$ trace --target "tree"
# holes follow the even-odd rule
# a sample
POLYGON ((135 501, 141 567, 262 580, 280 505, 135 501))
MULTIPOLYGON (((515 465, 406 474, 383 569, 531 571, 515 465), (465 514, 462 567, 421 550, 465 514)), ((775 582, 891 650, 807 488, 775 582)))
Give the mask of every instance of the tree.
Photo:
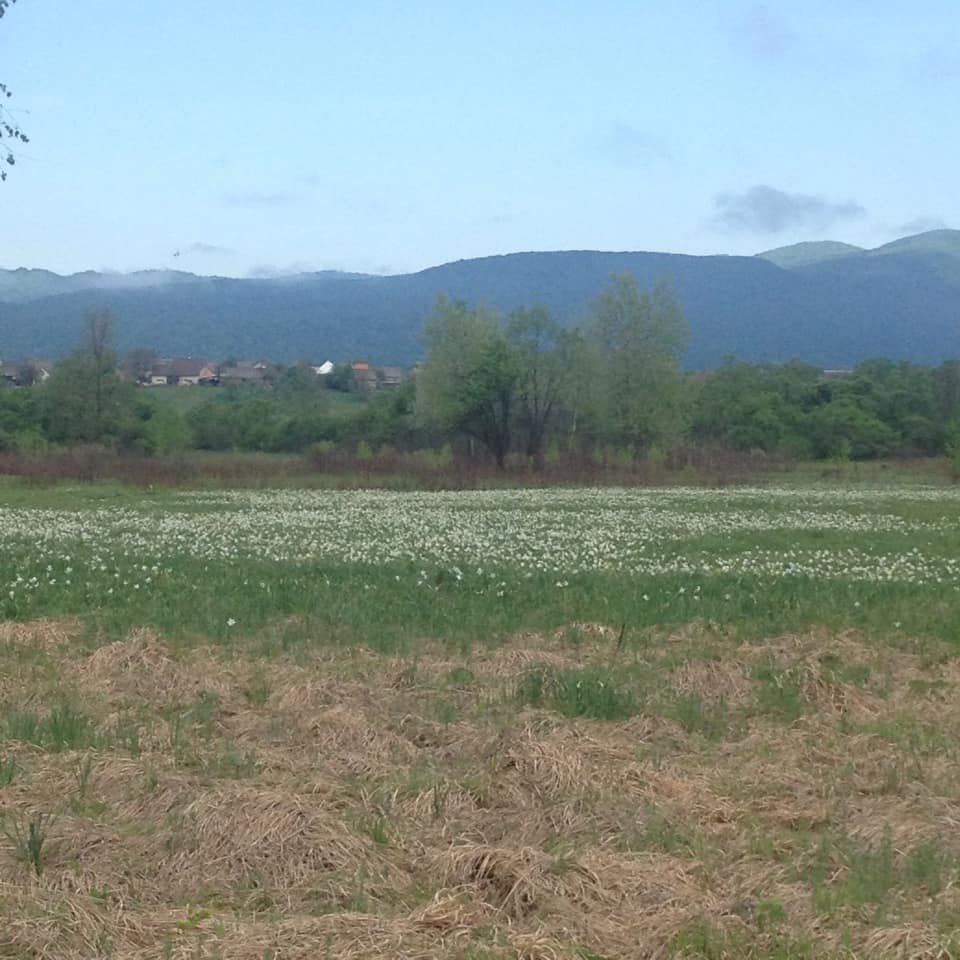
POLYGON ((525 435, 525 452, 538 470, 542 467, 544 447, 550 426, 558 411, 571 380, 571 371, 574 362, 573 335, 561 328, 545 307, 520 308, 511 314, 507 326, 507 335, 514 351, 517 374, 516 389, 518 424, 525 435))
POLYGON ((308 363, 299 363, 288 367, 278 376, 275 385, 277 399, 287 408, 298 413, 310 411, 315 412, 327 408, 327 399, 326 386, 308 363))
POLYGON ((106 390, 109 378, 116 378, 117 358, 113 348, 113 315, 106 311, 89 314, 86 319, 86 342, 81 347, 81 353, 86 352, 93 394, 93 411, 98 424, 103 424, 106 401, 106 390))
POLYGON ((817 408, 809 416, 808 429, 814 456, 818 458, 867 459, 888 455, 894 450, 897 440, 896 433, 869 411, 858 405, 849 398, 840 398, 817 408))
POLYGON ((504 468, 511 441, 511 417, 519 373, 515 353, 498 318, 485 308, 471 309, 462 301, 452 301, 440 296, 425 329, 426 358, 416 377, 417 407, 423 417, 449 431, 462 434, 479 441, 493 456, 499 468, 504 468))
POLYGON ((679 354, 687 342, 688 328, 672 288, 665 282, 657 283, 651 295, 641 292, 632 274, 614 276, 612 286, 595 301, 584 332, 587 347, 584 361, 589 367, 589 379, 586 386, 590 396, 590 407, 598 433, 610 440, 628 445, 636 451, 669 438, 682 428, 686 412, 682 378, 679 371, 679 354))
POLYGON ((755 364, 728 357, 721 366, 704 377, 697 392, 692 423, 694 436, 701 441, 721 443, 740 451, 783 451, 801 455, 809 453, 805 415, 815 395, 821 372, 818 368, 794 361, 784 364, 755 364))
POLYGON ((17 369, 16 381, 19 386, 32 386, 38 381, 38 368, 33 362, 27 361, 20 364, 17 369))
POLYGON ((89 315, 86 319, 84 336, 68 357, 56 366, 43 391, 45 420, 51 440, 64 443, 122 441, 133 428, 134 386, 117 375, 117 358, 113 348, 113 317, 108 311, 89 315))
POLYGON ((953 419, 946 424, 945 433, 945 453, 953 468, 956 473, 960 474, 960 419, 953 419))
POLYGON ((137 382, 145 381, 158 360, 158 354, 155 349, 147 347, 136 347, 128 351, 124 357, 122 365, 124 372, 137 382))
MULTIPOLYGON (((11 140, 14 144, 18 143, 27 144, 29 140, 10 113, 4 106, 2 102, 11 98, 12 94, 5 83, 0 83, 0 160, 8 166, 13 166, 16 161, 16 157, 10 145, 11 140), (8 143, 3 143, 4 139, 8 143)), ((17 0, 0 0, 0 19, 4 16, 8 9, 17 0)), ((0 167, 0 182, 7 179, 7 171, 0 167)))
POLYGON ((355 380, 352 366, 348 363, 339 363, 334 366, 332 371, 323 378, 325 388, 347 393, 354 391, 355 380))
POLYGON ((34 452, 44 446, 37 399, 37 391, 29 390, 0 390, 0 451, 13 450, 24 452, 34 452))

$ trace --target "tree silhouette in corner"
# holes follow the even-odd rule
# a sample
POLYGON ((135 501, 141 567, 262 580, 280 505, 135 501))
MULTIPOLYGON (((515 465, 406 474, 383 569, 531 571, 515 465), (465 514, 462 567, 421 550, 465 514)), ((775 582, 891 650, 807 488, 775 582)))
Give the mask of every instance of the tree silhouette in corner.
MULTIPOLYGON (((0 82, 0 162, 6 166, 14 166, 16 161, 16 156, 11 147, 11 143, 29 143, 28 138, 19 125, 4 106, 4 101, 8 100, 12 95, 6 84, 0 82)), ((17 0, 0 0, 0 19, 4 16, 8 9, 17 0)), ((0 167, 0 182, 7 179, 7 171, 4 167, 0 167)))

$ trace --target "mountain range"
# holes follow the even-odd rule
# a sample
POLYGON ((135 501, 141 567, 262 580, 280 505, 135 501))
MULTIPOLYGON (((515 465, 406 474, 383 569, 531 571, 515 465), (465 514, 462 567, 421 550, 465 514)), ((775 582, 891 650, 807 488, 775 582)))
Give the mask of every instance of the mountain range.
POLYGON ((929 363, 960 356, 960 231, 938 230, 907 237, 871 250, 829 241, 796 244, 749 256, 691 256, 665 253, 576 251, 518 253, 452 262, 411 274, 383 276, 328 271, 265 279, 233 279, 162 270, 122 274, 87 272, 64 276, 36 269, 0 270, 0 358, 63 356, 79 338, 85 314, 108 309, 117 317, 117 346, 121 352, 136 346, 152 347, 166 355, 270 357, 279 360, 368 358, 376 362, 410 364, 422 355, 420 331, 439 293, 507 311, 522 305, 545 304, 565 324, 579 321, 613 274, 630 271, 644 288, 664 277, 673 283, 692 330, 684 362, 689 369, 715 365, 730 354, 754 361, 798 358, 827 367, 845 367, 871 355, 929 363))

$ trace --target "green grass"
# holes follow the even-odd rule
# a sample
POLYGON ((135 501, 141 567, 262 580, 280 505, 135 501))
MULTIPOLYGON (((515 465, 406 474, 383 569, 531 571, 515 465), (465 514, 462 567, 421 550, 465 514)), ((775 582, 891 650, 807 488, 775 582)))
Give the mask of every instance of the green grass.
POLYGON ((40 714, 28 709, 12 709, 3 719, 2 728, 5 739, 35 744, 56 752, 81 749, 97 745, 104 738, 94 727, 89 718, 68 701, 53 704, 48 713, 40 714))
POLYGON ((788 960, 837 960, 844 954, 825 954, 821 946, 816 946, 805 940, 795 940, 788 935, 771 937, 770 942, 757 944, 750 935, 737 931, 719 929, 705 923, 698 923, 690 926, 679 933, 670 945, 668 957, 689 960, 788 960))
MULTIPOLYGON (((678 575, 624 577, 613 574, 580 574, 559 591, 549 573, 511 581, 510 592, 494 601, 487 578, 467 575, 460 581, 445 578, 432 590, 417 589, 418 564, 272 563, 254 559, 217 563, 176 557, 146 589, 132 589, 144 576, 139 558, 114 556, 117 588, 108 581, 65 583, 62 562, 56 584, 0 598, 0 618, 28 621, 42 617, 81 616, 96 637, 118 637, 147 624, 188 643, 200 637, 229 645, 256 643, 262 652, 288 652, 305 644, 359 644, 401 653, 425 635, 445 638, 452 643, 492 640, 523 628, 549 630, 573 621, 625 624, 624 649, 644 643, 648 635, 697 620, 745 639, 818 627, 829 629, 857 628, 896 644, 898 637, 960 644, 960 594, 926 585, 771 580, 760 577, 718 575, 708 578, 678 575)), ((12 549, 0 561, 0 583, 22 576, 45 576, 47 563, 31 561, 28 550, 12 549)), ((82 564, 87 547, 70 545, 71 561, 82 564)), ((771 691, 770 707, 778 697, 787 711, 788 690, 771 691)), ((789 687, 790 679, 767 676, 761 682, 789 687)))
POLYGON ((38 878, 42 874, 45 862, 44 851, 51 827, 56 818, 48 814, 40 812, 28 816, 6 813, 0 819, 0 831, 12 847, 16 859, 30 865, 38 878))
POLYGON ((19 768, 15 758, 11 757, 7 757, 0 760, 0 787, 13 784, 18 774, 19 768))
POLYGON ((691 693, 677 696, 665 711, 666 715, 677 721, 687 733, 697 733, 710 740, 717 741, 725 739, 731 732, 736 723, 736 719, 724 700, 713 703, 705 702, 699 694, 691 693))
POLYGON ((786 722, 792 722, 800 718, 806 708, 802 692, 802 676, 797 668, 783 667, 774 663, 759 666, 754 672, 754 678, 758 687, 758 707, 760 711, 774 716, 786 722))

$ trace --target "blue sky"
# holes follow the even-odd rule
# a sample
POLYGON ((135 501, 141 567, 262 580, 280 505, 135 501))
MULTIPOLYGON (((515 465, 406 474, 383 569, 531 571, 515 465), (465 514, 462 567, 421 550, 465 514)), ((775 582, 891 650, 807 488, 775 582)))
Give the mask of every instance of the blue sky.
POLYGON ((32 138, 0 192, 0 267, 32 266, 57 270, 175 268, 237 276, 315 269, 401 272, 466 257, 544 249, 665 250, 686 253, 751 253, 803 239, 837 239, 873 247, 902 234, 959 223, 957 97, 960 92, 960 9, 953 0, 740 3, 735 0, 497 2, 326 3, 321 0, 168 0, 160 5, 128 0, 19 0, 0 22, 0 77, 15 93, 8 106, 32 138))

